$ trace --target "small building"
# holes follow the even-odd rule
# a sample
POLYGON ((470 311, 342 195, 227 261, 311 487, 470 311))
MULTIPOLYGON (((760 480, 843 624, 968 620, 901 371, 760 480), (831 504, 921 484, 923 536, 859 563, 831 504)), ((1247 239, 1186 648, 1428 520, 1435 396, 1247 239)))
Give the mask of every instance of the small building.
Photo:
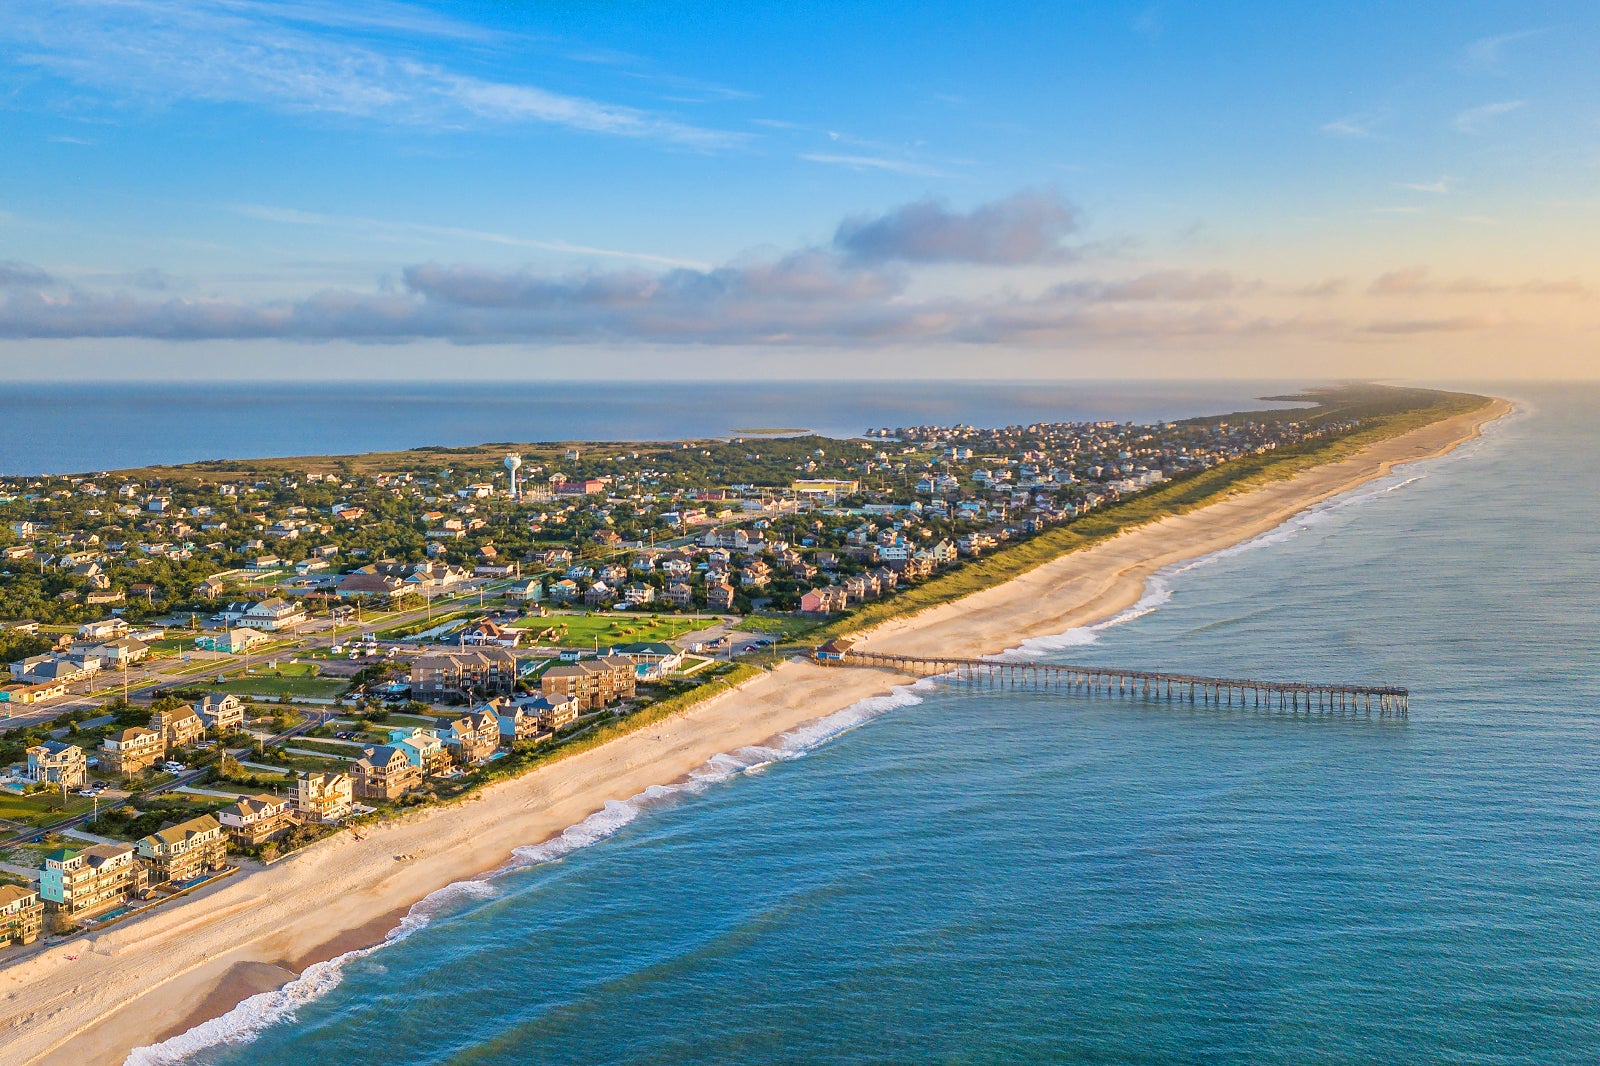
POLYGON ((233 627, 217 633, 208 633, 195 638, 195 649, 238 654, 257 644, 265 643, 270 639, 259 631, 247 628, 233 627))
POLYGON ((366 749, 362 757, 352 764, 351 773, 354 795, 360 799, 393 801, 421 785, 423 777, 421 769, 412 763, 400 748, 386 744, 366 749))
POLYGON ((853 647, 855 642, 847 638, 836 638, 819 646, 815 652, 815 657, 821 661, 842 661, 853 647))
POLYGON ((80 849, 61 849, 46 853, 40 875, 40 894, 48 909, 65 917, 89 916, 126 903, 142 894, 147 889, 148 873, 145 865, 138 861, 136 847, 130 844, 108 843, 94 845, 80 849))
POLYGON ((82 787, 87 779, 87 757, 83 749, 76 745, 47 740, 27 749, 27 777, 34 782, 53 784, 73 789, 82 787))
POLYGON ((45 907, 36 890, 13 885, 0 885, 0 944, 12 944, 25 945, 34 942, 42 929, 45 907))
POLYGON ((293 798, 262 794, 252 797, 241 797, 235 805, 220 812, 218 817, 229 839, 237 846, 255 846, 277 838, 292 828, 293 798))
POLYGON ((725 580, 720 579, 706 583, 706 589, 707 607, 712 610, 727 611, 733 608, 735 596, 735 589, 725 580))
POLYGON ((353 779, 348 773, 298 771, 292 811, 295 820, 307 824, 328 824, 337 822, 350 815, 353 807, 353 779))
POLYGON ((292 630, 305 622, 307 618, 303 605, 288 602, 277 596, 250 606, 238 620, 238 626, 270 632, 292 630))
POLYGON ((136 845, 138 856, 150 866, 151 881, 155 884, 183 882, 225 867, 227 838, 221 823, 212 815, 202 815, 143 837, 136 845))

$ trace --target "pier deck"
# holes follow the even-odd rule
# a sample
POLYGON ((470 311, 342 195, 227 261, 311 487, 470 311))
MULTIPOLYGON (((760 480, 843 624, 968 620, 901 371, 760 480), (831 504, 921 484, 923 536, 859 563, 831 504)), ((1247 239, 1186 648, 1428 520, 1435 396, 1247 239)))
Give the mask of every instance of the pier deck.
POLYGON ((812 656, 824 666, 888 668, 921 676, 946 676, 956 681, 1004 687, 1129 697, 1200 705, 1295 713, 1352 714, 1404 717, 1409 713, 1407 687, 1207 677, 1178 673, 994 659, 905 656, 853 649, 829 654, 819 648, 812 656))

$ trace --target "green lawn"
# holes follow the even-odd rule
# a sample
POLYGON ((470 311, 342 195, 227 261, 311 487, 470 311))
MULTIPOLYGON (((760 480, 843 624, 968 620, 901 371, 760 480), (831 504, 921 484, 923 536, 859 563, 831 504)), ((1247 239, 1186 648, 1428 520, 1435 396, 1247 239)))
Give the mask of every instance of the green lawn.
POLYGON ((715 624, 716 620, 664 615, 653 621, 650 615, 627 616, 592 614, 554 614, 545 618, 527 618, 514 623, 517 627, 532 630, 534 635, 544 629, 566 627, 565 635, 551 641, 540 641, 566 647, 592 648, 598 640, 600 646, 622 643, 667 641, 715 624))
POLYGON ((788 640, 820 628, 823 622, 817 619, 787 616, 749 615, 738 622, 735 628, 742 631, 775 635, 788 640))
MULTIPOLYGON (((347 681, 336 679, 327 679, 304 676, 278 676, 253 674, 248 677, 234 677, 214 686, 218 690, 232 694, 274 698, 285 695, 315 698, 330 698, 339 696, 347 687, 347 681)), ((284 664, 290 668, 302 664, 284 664)))
POLYGON ((0 819, 31 825, 47 823, 88 811, 94 806, 92 798, 74 796, 69 791, 64 809, 57 809, 61 799, 59 790, 52 793, 28 796, 21 796, 8 792, 0 792, 0 819))

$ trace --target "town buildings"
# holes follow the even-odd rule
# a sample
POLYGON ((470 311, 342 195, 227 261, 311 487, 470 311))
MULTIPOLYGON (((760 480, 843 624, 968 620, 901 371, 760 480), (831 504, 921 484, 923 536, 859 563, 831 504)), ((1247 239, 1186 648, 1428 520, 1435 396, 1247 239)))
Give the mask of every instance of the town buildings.
POLYGON ((514 650, 486 645, 485 647, 428 653, 414 661, 411 670, 412 693, 420 700, 435 700, 476 696, 508 695, 514 690, 517 672, 517 660, 514 650))

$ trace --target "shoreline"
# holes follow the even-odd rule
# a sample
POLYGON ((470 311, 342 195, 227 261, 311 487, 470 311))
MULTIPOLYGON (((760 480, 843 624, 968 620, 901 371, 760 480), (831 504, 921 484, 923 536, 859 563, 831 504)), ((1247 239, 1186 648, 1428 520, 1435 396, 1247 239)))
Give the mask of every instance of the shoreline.
MULTIPOLYGON (((759 745, 916 679, 886 671, 831 669, 793 660, 669 719, 484 790, 465 803, 429 809, 374 827, 359 841, 342 834, 265 870, 225 882, 209 895, 43 952, 0 972, 0 1027, 17 1063, 37 1062, 65 1050, 86 1066, 123 1061, 129 1050, 190 1030, 308 966, 382 942, 408 910, 393 901, 420 901, 440 889, 505 867, 514 850, 558 840, 608 804, 692 775, 716 755, 759 745)), ((863 640, 872 649, 907 654, 993 654, 1021 643, 1114 617, 1138 601, 1150 576, 1168 566, 1250 540, 1312 506, 1388 474, 1395 465, 1437 457, 1478 436, 1482 426, 1513 409, 1505 400, 1381 441, 1353 456, 1230 495, 1186 514, 1163 518, 1086 549, 1058 557, 1006 583, 871 629, 863 640)))

